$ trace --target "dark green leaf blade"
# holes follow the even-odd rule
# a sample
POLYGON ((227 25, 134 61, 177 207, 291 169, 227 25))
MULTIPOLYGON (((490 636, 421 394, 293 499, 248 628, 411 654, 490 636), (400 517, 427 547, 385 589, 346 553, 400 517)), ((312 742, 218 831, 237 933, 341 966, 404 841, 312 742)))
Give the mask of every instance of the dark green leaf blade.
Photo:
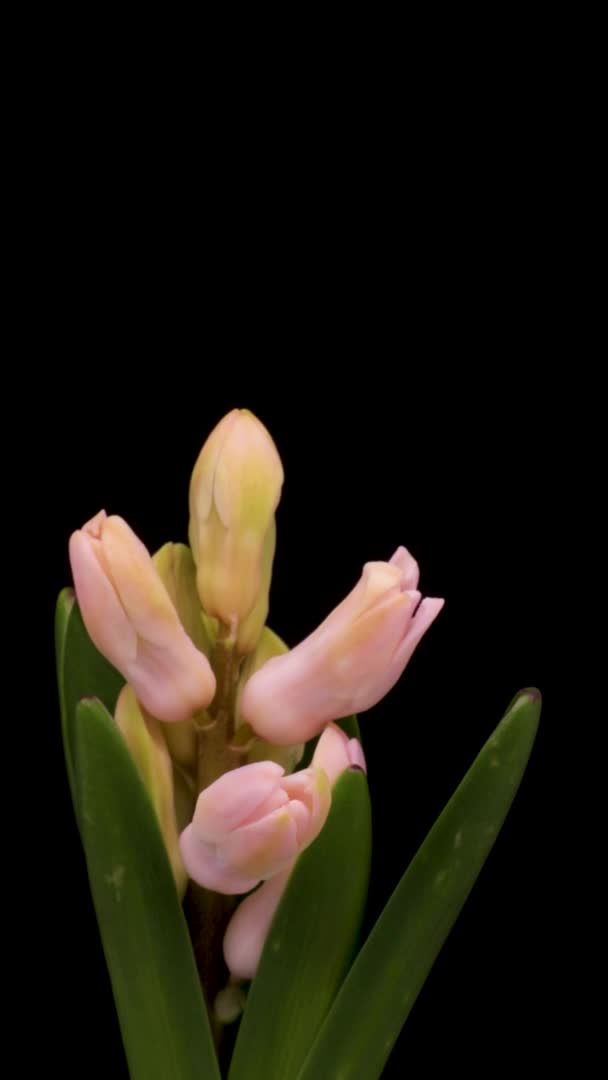
POLYGON ((80 827, 94 902, 132 1080, 219 1080, 220 1075, 188 932, 153 808, 123 739, 103 704, 90 698, 76 705, 72 740, 80 827))
POLYGON ((62 725, 62 734, 67 772, 73 800, 75 800, 75 785, 72 756, 69 750, 67 734, 67 709, 65 697, 64 663, 67 632, 70 620, 75 603, 75 595, 72 588, 64 588, 60 593, 57 600, 55 616, 55 646, 57 681, 62 725))
POLYGON ((371 852, 371 815, 366 776, 360 770, 346 770, 333 789, 331 813, 318 839, 299 857, 270 930, 257 974, 250 989, 229 1072, 229 1080, 294 1080, 349 966, 357 944, 367 893, 371 852))
POLYGON ((517 791, 533 745, 540 717, 540 695, 537 690, 521 691, 478 756, 417 853, 352 966, 297 1080, 318 1080, 325 1077, 343 1080, 378 1080, 395 1041, 440 950, 445 941, 493 845, 517 791))
POLYGON ((87 632, 73 590, 67 587, 59 595, 56 608, 55 627, 55 641, 59 698, 61 711, 63 743, 69 782, 77 816, 78 812, 75 797, 74 762, 74 728, 77 702, 86 697, 97 697, 112 714, 124 679, 95 648, 87 632))

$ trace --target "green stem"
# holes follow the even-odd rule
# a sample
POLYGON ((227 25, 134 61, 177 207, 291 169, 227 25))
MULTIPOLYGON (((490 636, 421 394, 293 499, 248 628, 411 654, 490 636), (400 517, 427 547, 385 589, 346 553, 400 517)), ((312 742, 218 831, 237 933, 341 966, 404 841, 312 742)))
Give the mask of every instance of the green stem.
POLYGON ((235 729, 234 713, 237 681, 239 672, 240 660, 234 649, 234 639, 226 627, 222 629, 214 646, 212 657, 212 664, 216 678, 216 691, 214 699, 208 710, 209 724, 198 729, 198 762, 197 775, 199 792, 220 776, 241 764, 241 757, 229 748, 235 729))
MULTIPOLYGON (((219 633, 211 658, 217 684, 215 698, 197 729, 197 788, 200 793, 223 774, 242 764, 242 756, 228 748, 234 732, 234 709, 240 660, 234 649, 234 639, 226 627, 219 633)), ((214 1017, 213 1006, 217 993, 226 985, 229 974, 223 959, 222 944, 227 925, 236 903, 235 897, 212 892, 190 882, 184 901, 184 909, 189 927, 198 971, 206 1000, 215 1041, 219 1048, 225 1028, 214 1017)))
POLYGON ((224 1028, 215 1017, 213 1007, 217 994, 227 984, 229 973, 223 958, 222 943, 226 928, 236 904, 236 898, 207 890, 190 880, 184 900, 184 911, 188 924, 198 972, 206 1002, 214 1039, 218 1048, 224 1028))
POLYGON ((240 659, 235 652, 233 636, 226 633, 219 636, 214 646, 212 657, 212 666, 214 670, 217 684, 215 696, 210 709, 210 715, 215 719, 226 742, 230 741, 234 733, 234 706, 237 680, 239 671, 240 659))

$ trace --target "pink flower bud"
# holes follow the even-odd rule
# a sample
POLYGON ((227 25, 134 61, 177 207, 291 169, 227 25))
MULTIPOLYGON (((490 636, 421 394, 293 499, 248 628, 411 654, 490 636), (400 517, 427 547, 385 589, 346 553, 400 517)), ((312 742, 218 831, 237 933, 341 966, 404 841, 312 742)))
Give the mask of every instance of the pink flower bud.
POLYGON ((181 624, 178 615, 145 547, 122 518, 101 512, 81 529, 72 534, 69 545, 70 560, 78 602, 86 628, 94 644, 132 686, 138 699, 151 715, 163 721, 176 722, 190 718, 194 712, 209 705, 215 693, 215 678, 207 659, 194 645, 181 624))
POLYGON ((365 565, 360 581, 346 598, 309 637, 288 653, 272 658, 252 676, 244 688, 240 702, 240 715, 263 739, 280 745, 304 742, 320 732, 330 721, 371 709, 397 682, 420 640, 443 606, 443 599, 423 599, 416 588, 419 574, 417 563, 402 546, 395 553, 389 563, 372 562, 365 565))
POLYGON ((180 844, 183 861, 190 876, 201 885, 209 889, 227 894, 247 893, 262 879, 271 878, 291 863, 294 857, 314 840, 326 820, 330 804, 330 791, 326 774, 314 766, 286 777, 282 767, 272 761, 249 764, 224 774, 199 795, 192 822, 181 835, 180 844))
MULTIPOLYGON (((241 979, 252 979, 255 975, 270 927, 296 860, 294 859, 290 865, 243 900, 232 917, 225 933, 223 946, 225 961, 233 977, 241 979)), ((356 739, 349 739, 339 727, 330 724, 320 737, 312 761, 313 766, 323 769, 332 786, 347 767, 366 768, 362 747, 356 739)))

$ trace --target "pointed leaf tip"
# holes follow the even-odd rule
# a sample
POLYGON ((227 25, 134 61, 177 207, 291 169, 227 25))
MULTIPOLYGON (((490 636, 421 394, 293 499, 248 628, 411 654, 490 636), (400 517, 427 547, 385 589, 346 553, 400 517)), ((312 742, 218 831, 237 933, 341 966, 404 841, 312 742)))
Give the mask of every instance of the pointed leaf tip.
POLYGON ((497 837, 514 798, 532 750, 540 716, 540 693, 533 688, 520 691, 487 741, 420 848, 351 967, 300 1071, 296 1080, 317 1080, 321 1077, 339 1077, 343 1080, 379 1080, 391 1049, 497 837))

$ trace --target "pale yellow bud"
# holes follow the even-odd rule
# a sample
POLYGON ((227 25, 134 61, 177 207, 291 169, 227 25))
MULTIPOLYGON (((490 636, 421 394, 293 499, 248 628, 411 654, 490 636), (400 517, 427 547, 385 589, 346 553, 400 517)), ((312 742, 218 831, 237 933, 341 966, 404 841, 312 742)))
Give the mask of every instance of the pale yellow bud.
POLYGON ((266 616, 274 546, 274 514, 279 501, 284 476, 281 461, 272 438, 262 423, 248 411, 235 409, 222 419, 206 441, 193 470, 190 487, 190 541, 197 568, 197 589, 205 611, 229 627, 238 649, 243 652, 253 648, 266 616), (246 627, 239 644, 238 632, 243 623, 246 627), (251 625, 245 622, 256 608, 251 625))
POLYGON ((236 647, 238 652, 243 655, 249 654, 256 648, 268 615, 269 607, 269 595, 276 542, 276 526, 274 518, 265 539, 262 554, 260 581, 260 586, 257 600, 249 613, 238 625, 236 633, 236 647))
POLYGON ((180 897, 184 895, 188 879, 179 849, 179 836, 175 806, 173 768, 163 731, 164 725, 142 710, 132 687, 127 683, 120 692, 115 709, 115 721, 123 736, 149 795, 156 814, 180 897))

